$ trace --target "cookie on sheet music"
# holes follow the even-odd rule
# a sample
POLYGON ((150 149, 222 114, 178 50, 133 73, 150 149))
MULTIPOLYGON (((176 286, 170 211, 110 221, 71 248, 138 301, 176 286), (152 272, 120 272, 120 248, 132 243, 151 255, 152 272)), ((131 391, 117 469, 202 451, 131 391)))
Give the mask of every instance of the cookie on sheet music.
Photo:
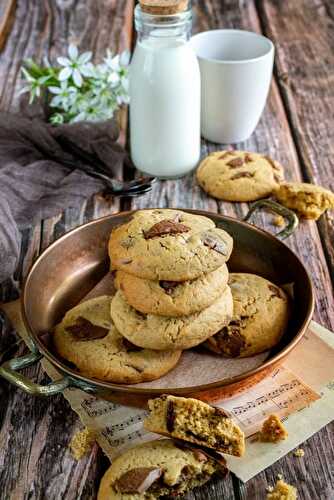
POLYGON ((154 351, 150 349, 144 349, 135 346, 119 334, 112 322, 110 315, 111 296, 102 296, 85 301, 67 312, 63 320, 55 329, 53 340, 56 349, 61 356, 72 364, 84 375, 98 379, 119 383, 136 383, 153 380, 159 378, 175 367, 181 355, 181 350, 167 351, 154 351))
POLYGON ((252 201, 269 196, 277 188, 284 179, 283 168, 279 163, 264 155, 252 152, 240 151, 218 151, 212 153, 201 162, 196 174, 198 183, 207 193, 216 198, 229 201, 240 202, 252 201))
POLYGON ((225 459, 215 451, 184 444, 167 439, 161 439, 147 442, 131 448, 115 459, 103 477, 98 492, 97 500, 136 500, 143 499, 152 500, 158 498, 171 498, 183 496, 186 492, 205 483, 215 474, 225 476, 227 472, 225 459))
POLYGON ((254 274, 240 273, 231 273, 229 277, 229 285, 232 292, 234 313, 229 325, 224 327, 217 333, 206 341, 205 345, 211 350, 229 357, 245 357, 254 355, 273 348, 280 340, 286 330, 290 314, 290 301, 285 291, 262 277, 254 274))
POLYGON ((198 399, 178 397, 170 395, 161 395, 163 396, 148 401, 149 414, 144 422, 144 426, 148 431, 174 438, 180 439, 188 442, 203 446, 208 447, 220 452, 240 457, 244 454, 245 446, 245 439, 243 431, 235 424, 230 416, 222 409, 208 404, 198 399))

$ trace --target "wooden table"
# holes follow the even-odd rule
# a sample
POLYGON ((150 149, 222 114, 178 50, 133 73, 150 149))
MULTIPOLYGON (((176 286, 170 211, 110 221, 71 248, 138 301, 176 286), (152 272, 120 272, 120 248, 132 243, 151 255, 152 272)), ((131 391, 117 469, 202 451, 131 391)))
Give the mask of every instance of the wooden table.
MULTIPOLYGON (((274 41, 276 48, 275 75, 265 112, 255 132, 247 143, 233 146, 267 153, 284 164, 287 179, 315 182, 334 189, 333 85, 334 79, 334 3, 330 0, 196 0, 194 4, 194 31, 200 31, 219 27, 248 29, 266 34, 274 41)), ((72 434, 80 427, 78 419, 62 396, 45 399, 34 399, 1 381, 0 423, 0 499, 13 500, 29 499, 72 500, 95 498, 100 478, 108 463, 97 446, 86 458, 76 463, 67 447, 72 434)), ((82 50, 93 50, 97 61, 108 47, 115 51, 131 46, 133 41, 132 14, 135 0, 18 0, 7 39, 0 57, 0 109, 19 110, 18 92, 22 85, 19 69, 23 58, 33 57, 40 61, 46 54, 51 60, 64 51, 70 40, 76 42, 82 50)), ((68 230, 91 219, 126 208, 161 207, 198 208, 242 218, 248 205, 219 202, 205 195, 197 185, 192 174, 181 179, 156 183, 152 193, 131 201, 107 200, 98 195, 78 209, 71 209, 24 231, 20 265, 14 278, 3 285, 0 291, 0 300, 10 300, 17 297, 21 281, 33 261, 44 248, 68 230)), ((306 456, 298 460, 290 454, 244 485, 232 474, 225 480, 217 480, 187 497, 193 499, 264 499, 266 485, 274 482, 276 475, 282 473, 288 482, 298 485, 299 499, 334 499, 334 425, 329 425, 302 445, 306 456)), ((334 330, 334 301, 332 283, 334 267, 334 213, 323 216, 318 222, 303 222, 287 243, 301 258, 312 276, 315 287, 316 305, 314 319, 334 330)), ((1 351, 14 342, 15 336, 8 325, 2 324, 1 351)), ((42 383, 47 383, 47 377, 38 365, 25 370, 26 375, 42 383)), ((271 231, 275 230, 268 216, 259 216, 256 222, 271 231)), ((202 141, 202 155, 221 146, 202 141)))

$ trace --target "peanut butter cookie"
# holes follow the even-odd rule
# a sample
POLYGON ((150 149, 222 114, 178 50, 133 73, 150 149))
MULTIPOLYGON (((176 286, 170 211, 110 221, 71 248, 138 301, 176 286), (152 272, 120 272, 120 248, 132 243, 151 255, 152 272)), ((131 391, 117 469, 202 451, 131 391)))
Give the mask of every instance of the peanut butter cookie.
POLYGON ((206 346, 211 350, 229 357, 244 357, 257 354, 272 348, 279 342, 286 329, 289 317, 290 308, 288 296, 282 289, 264 278, 253 274, 239 273, 230 273, 229 283, 232 293, 234 311, 232 321, 206 342, 206 346))
POLYGON ((56 327, 53 339, 55 347, 61 356, 75 365, 82 374, 98 379, 121 383, 138 383, 144 381, 155 380, 170 371, 177 363, 182 352, 177 350, 162 352, 138 348, 122 337, 115 328, 110 317, 110 308, 111 296, 102 296, 84 302, 67 312, 62 322, 56 327))
POLYGON ((174 350, 187 349, 197 345, 216 333, 224 326, 228 324, 232 316, 233 310, 233 302, 230 288, 227 286, 221 296, 212 304, 207 308, 202 311, 186 316, 181 316, 176 318, 139 313, 131 306, 126 301, 123 293, 119 290, 113 298, 111 304, 111 316, 116 327, 122 335, 135 345, 145 348, 159 350, 174 350))
POLYGON ((284 177, 282 166, 277 162, 266 156, 254 152, 238 151, 218 151, 211 154, 204 159, 197 170, 197 179, 199 184, 207 193, 216 198, 228 201, 241 202, 253 201, 270 195, 274 189, 278 188, 284 177))
POLYGON ((115 281, 116 287, 122 290, 127 302, 138 311, 143 313, 175 317, 189 315, 202 310, 206 308, 214 302, 223 292, 227 284, 228 278, 228 272, 227 267, 224 263, 221 267, 196 279, 182 282, 172 281, 160 281, 146 280, 118 270, 115 281))
POLYGON ((222 229, 216 228, 214 222, 209 218, 184 212, 179 210, 165 209, 137 211, 129 222, 113 230, 109 241, 109 252, 112 269, 121 270, 141 278, 153 280, 182 281, 195 279, 204 274, 213 271, 224 264, 228 259, 231 253, 233 244, 232 238, 222 229))
POLYGON ((283 183, 275 189, 273 194, 281 204, 297 212, 298 216, 308 219, 313 219, 317 220, 327 209, 334 209, 334 193, 320 186, 308 183, 302 183, 293 182, 289 183, 283 183))
POLYGON ((168 439, 150 441, 132 448, 116 458, 103 477, 99 489, 97 500, 152 500, 160 498, 170 498, 179 497, 192 489, 205 483, 216 473, 222 476, 226 475, 227 471, 224 458, 211 450, 202 449, 195 446, 186 448, 181 444, 168 439))
POLYGON ((193 443, 211 448, 221 452, 237 456, 242 456, 245 448, 245 441, 244 434, 225 411, 219 408, 193 398, 185 398, 168 395, 164 395, 160 397, 150 400, 148 403, 150 413, 144 422, 144 427, 148 430, 152 432, 187 441, 193 443))

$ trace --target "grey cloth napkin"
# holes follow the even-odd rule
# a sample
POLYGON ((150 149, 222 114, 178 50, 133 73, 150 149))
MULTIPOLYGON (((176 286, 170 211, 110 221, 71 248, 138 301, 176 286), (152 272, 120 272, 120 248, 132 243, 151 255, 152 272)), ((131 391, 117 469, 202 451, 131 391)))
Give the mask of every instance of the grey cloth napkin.
POLYGON ((37 119, 31 119, 7 113, 0 113, 0 283, 13 275, 18 264, 21 241, 21 230, 43 219, 54 216, 68 207, 79 206, 85 199, 106 188, 104 182, 87 174, 84 159, 87 153, 97 161, 94 167, 110 177, 117 178, 122 166, 131 164, 125 151, 116 142, 119 134, 116 122, 92 123, 84 122, 53 127, 37 119))

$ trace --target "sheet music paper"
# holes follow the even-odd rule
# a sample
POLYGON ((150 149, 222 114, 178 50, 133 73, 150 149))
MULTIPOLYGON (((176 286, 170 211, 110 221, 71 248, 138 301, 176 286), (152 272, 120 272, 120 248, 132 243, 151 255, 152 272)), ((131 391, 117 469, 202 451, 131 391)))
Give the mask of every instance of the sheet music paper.
MULTIPOLYGON (((242 480, 246 481, 290 451, 331 421, 334 416, 334 334, 312 322, 307 334, 284 364, 270 376, 243 394, 217 404, 228 411, 248 436, 245 457, 239 458, 226 456, 229 468, 242 480), (255 442, 251 436, 259 430, 264 419, 273 412, 279 415, 284 420, 289 433, 287 440, 277 444, 255 442), (318 370, 323 374, 321 381, 318 374, 314 386, 304 384, 302 375, 307 374, 307 379, 312 380, 312 374, 307 373, 310 365, 313 372, 318 370), (298 377, 293 370, 294 365, 298 371, 298 377)), ((73 409, 79 416, 83 424, 98 431, 98 442, 110 460, 125 450, 137 444, 160 436, 144 431, 142 424, 147 412, 144 410, 127 407, 97 399, 77 389, 68 389, 63 393, 73 409)), ((53 367, 44 360, 43 366, 51 378, 56 378, 57 374, 53 367)))

